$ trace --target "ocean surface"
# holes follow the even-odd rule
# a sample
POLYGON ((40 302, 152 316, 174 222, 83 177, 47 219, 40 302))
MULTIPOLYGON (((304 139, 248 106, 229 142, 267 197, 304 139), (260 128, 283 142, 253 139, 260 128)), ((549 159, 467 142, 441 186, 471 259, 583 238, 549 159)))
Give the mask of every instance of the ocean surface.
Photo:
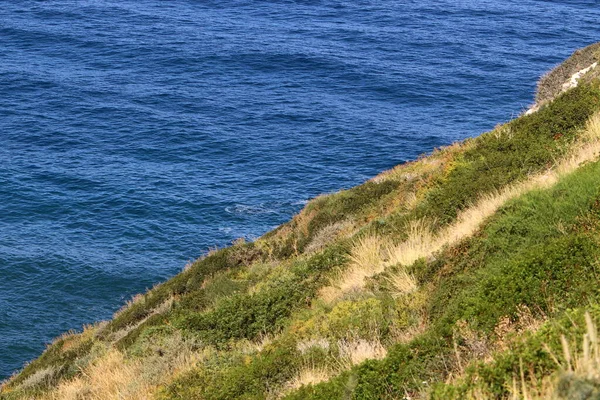
POLYGON ((375 174, 440 146, 480 133, 523 112, 532 101, 536 79, 579 47, 600 40, 598 1, 508 1, 276 0, 266 1, 218 0, 173 1, 143 0, 33 1, 11 0, 0 5, 0 380, 40 354, 47 342, 60 333, 111 316, 128 298, 179 272, 186 264, 214 246, 225 246, 238 237, 255 238, 289 219, 312 196, 357 185, 375 174))

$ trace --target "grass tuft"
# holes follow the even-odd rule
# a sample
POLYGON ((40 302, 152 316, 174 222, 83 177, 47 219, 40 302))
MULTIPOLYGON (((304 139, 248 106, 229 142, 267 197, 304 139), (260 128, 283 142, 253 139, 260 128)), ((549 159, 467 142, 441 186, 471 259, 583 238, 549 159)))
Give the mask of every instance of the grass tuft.
POLYGON ((348 369, 353 366, 361 363, 364 361, 373 359, 378 360, 383 359, 387 354, 387 350, 382 345, 378 339, 374 338, 373 340, 357 339, 359 340, 343 340, 338 342, 338 346, 342 362, 348 369))

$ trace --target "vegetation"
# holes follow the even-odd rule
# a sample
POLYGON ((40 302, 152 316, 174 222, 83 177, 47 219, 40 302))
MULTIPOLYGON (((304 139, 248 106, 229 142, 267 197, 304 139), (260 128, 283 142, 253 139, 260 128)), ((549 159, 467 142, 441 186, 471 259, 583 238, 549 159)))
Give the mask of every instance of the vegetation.
MULTIPOLYGON (((537 104, 543 104, 553 99, 564 90, 563 85, 576 73, 588 67, 594 63, 600 61, 600 43, 595 43, 584 48, 576 50, 572 56, 543 76, 540 80, 537 87, 536 100, 537 104)), ((586 82, 598 77, 599 70, 588 74, 585 78, 586 82)))
MULTIPOLYGON (((520 117, 478 137, 437 150, 430 155, 387 171, 355 188, 314 199, 289 222, 251 243, 240 241, 227 248, 211 252, 168 281, 129 302, 112 319, 60 337, 0 388, 0 399, 279 399, 549 398, 592 399, 600 396, 600 361, 597 326, 600 314, 600 85, 593 69, 569 90, 544 89, 544 104, 535 112, 520 117)), ((558 82, 596 57, 597 44, 578 53, 550 75, 558 82)), ((545 78, 540 85, 558 87, 545 78)))

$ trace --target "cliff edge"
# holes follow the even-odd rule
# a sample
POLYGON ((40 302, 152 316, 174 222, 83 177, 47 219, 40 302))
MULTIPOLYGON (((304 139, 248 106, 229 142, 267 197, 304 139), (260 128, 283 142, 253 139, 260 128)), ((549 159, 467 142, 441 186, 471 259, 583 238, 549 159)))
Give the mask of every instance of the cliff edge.
POLYGON ((600 353, 597 327, 600 322, 600 72, 600 43, 579 50, 540 80, 535 106, 527 113, 480 136, 436 150, 432 154, 391 169, 354 188, 313 199, 287 223, 253 242, 238 241, 228 248, 212 251, 176 276, 130 301, 110 319, 58 337, 42 354, 1 386, 0 399, 386 399, 543 398, 594 399, 600 397, 600 353))

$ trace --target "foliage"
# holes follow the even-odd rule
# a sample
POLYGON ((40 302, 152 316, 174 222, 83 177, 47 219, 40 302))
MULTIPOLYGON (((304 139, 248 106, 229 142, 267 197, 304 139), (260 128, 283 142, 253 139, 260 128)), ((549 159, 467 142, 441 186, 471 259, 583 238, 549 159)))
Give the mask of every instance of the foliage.
POLYGON ((584 134, 586 123, 600 108, 599 82, 586 82, 561 95, 535 113, 519 118, 482 135, 396 168, 354 188, 314 199, 291 221, 250 244, 240 241, 228 248, 212 251, 166 282, 133 299, 105 325, 60 338, 0 390, 0 399, 36 398, 53 399, 71 384, 95 387, 99 377, 85 376, 102 370, 143 376, 145 395, 163 399, 287 398, 292 399, 390 399, 414 397, 463 398, 479 394, 500 398, 515 395, 515 381, 524 388, 539 386, 556 376, 556 393, 595 393, 598 381, 561 370, 566 360, 563 336, 571 338, 584 334, 584 310, 600 319, 600 294, 597 283, 600 255, 600 162, 589 163, 564 176, 555 175, 549 185, 524 185, 504 196, 501 192, 540 176, 592 138, 584 134), (464 227, 465 210, 480 211, 476 206, 488 198, 487 210, 464 227))

